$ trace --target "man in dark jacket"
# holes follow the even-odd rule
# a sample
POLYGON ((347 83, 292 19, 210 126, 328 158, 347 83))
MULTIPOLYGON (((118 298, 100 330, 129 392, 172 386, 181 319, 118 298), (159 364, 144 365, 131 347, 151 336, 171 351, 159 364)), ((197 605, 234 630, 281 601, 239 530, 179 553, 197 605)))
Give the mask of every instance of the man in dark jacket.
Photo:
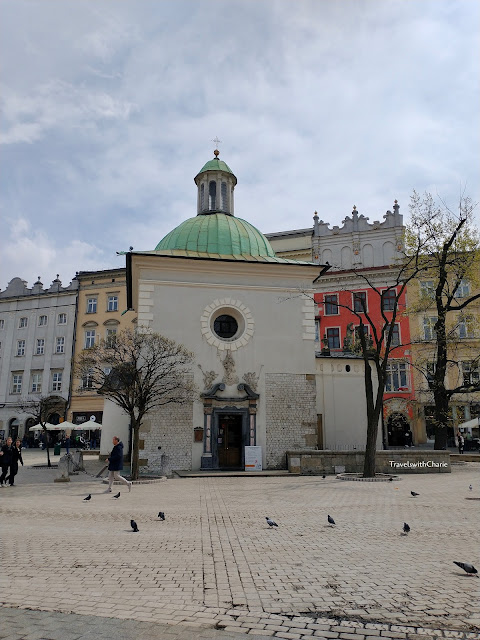
POLYGON ((20 439, 17 439, 13 447, 12 452, 12 457, 10 467, 10 471, 9 475, 4 479, 9 481, 9 485, 14 487, 14 479, 16 474, 17 476, 19 466, 18 465, 19 461, 23 465, 23 461, 21 453, 21 443, 20 439))
POLYGON ((123 469, 123 444, 116 435, 112 440, 114 446, 110 455, 107 459, 108 463, 109 476, 108 477, 109 486, 105 493, 112 492, 112 487, 114 480, 119 481, 129 486, 128 487, 129 491, 131 491, 132 483, 128 481, 117 472, 123 469))
POLYGON ((10 469, 12 463, 13 455, 13 442, 11 437, 8 437, 5 445, 2 446, 0 453, 0 461, 2 472, 0 478, 0 484, 3 488, 4 482, 6 487, 6 477, 10 469))

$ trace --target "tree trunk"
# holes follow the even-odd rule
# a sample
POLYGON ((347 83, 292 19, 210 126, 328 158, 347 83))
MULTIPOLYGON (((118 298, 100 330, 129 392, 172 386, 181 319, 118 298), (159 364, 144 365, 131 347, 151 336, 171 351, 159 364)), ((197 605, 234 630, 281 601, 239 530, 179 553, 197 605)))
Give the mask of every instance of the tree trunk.
POLYGON ((47 467, 50 468, 52 467, 51 463, 49 449, 49 444, 48 435, 46 430, 44 430, 44 436, 47 454, 47 467))
POLYGON ((370 362, 366 359, 365 364, 365 386, 367 405, 367 439, 365 453, 363 473, 363 477, 367 478, 371 477, 375 477, 376 463, 376 444, 378 432, 378 425, 380 414, 383 408, 383 389, 384 385, 381 384, 380 375, 380 366, 376 363, 379 379, 376 397, 374 400, 374 393, 370 362))
POLYGON ((444 450, 447 448, 448 424, 448 419, 449 397, 444 388, 438 388, 434 390, 435 408, 435 435, 434 450, 444 450))

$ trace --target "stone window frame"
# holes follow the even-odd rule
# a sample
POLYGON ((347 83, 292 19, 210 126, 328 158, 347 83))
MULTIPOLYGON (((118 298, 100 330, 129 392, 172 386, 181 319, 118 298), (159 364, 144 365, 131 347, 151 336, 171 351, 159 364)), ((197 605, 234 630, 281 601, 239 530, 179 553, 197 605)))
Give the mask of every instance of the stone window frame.
POLYGON ((202 335, 206 340, 209 345, 216 347, 220 350, 236 350, 246 345, 254 333, 255 325, 253 317, 249 308, 240 301, 229 298, 224 298, 215 300, 205 308, 200 318, 202 335), (239 325, 239 332, 238 336, 231 339, 224 339, 220 338, 214 333, 212 328, 215 318, 220 315, 231 315, 236 319, 239 325))

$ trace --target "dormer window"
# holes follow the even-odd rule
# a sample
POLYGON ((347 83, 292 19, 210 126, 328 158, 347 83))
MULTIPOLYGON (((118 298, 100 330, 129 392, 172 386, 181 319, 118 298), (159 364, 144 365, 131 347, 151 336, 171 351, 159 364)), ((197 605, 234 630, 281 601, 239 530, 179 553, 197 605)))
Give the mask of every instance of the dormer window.
POLYGON ((214 181, 210 181, 209 186, 209 210, 212 211, 216 209, 216 182, 214 181))

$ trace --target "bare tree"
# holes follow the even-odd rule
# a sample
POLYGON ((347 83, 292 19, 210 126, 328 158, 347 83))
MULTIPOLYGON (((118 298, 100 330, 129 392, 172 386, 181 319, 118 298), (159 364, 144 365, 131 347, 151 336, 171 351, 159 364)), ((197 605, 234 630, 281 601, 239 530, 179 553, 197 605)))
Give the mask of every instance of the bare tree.
POLYGON ((83 387, 89 390, 93 389, 113 402, 128 414, 133 434, 132 479, 138 479, 139 471, 139 432, 145 415, 154 408, 170 404, 183 404, 193 400, 195 389, 191 372, 192 354, 183 346, 163 336, 145 329, 124 331, 103 341, 91 348, 82 351, 76 362, 76 371, 84 381, 83 387))
MULTIPOLYGON (((480 390, 480 382, 461 370, 461 361, 468 347, 465 338, 474 338, 478 330, 478 309, 470 316, 467 309, 480 299, 479 289, 480 259, 480 240, 478 231, 474 226, 473 216, 476 205, 462 193, 456 211, 452 211, 443 200, 437 201, 428 192, 421 196, 414 191, 410 203, 411 222, 407 229, 407 251, 421 244, 422 275, 426 278, 428 284, 411 311, 417 313, 433 313, 431 343, 423 342, 423 356, 419 357, 416 365, 426 378, 434 401, 435 449, 446 449, 449 406, 453 395, 469 393, 480 390), (454 368, 458 369, 459 375, 449 375, 454 368)), ((474 345, 469 364, 472 371, 478 370, 480 358, 477 341, 474 345)))
POLYGON ((57 414, 63 416, 66 406, 66 400, 60 396, 52 395, 33 399, 25 399, 20 405, 21 410, 25 413, 31 416, 35 420, 35 424, 39 424, 42 428, 47 454, 47 466, 51 467, 49 447, 49 440, 47 430, 47 425, 52 415, 57 414))

